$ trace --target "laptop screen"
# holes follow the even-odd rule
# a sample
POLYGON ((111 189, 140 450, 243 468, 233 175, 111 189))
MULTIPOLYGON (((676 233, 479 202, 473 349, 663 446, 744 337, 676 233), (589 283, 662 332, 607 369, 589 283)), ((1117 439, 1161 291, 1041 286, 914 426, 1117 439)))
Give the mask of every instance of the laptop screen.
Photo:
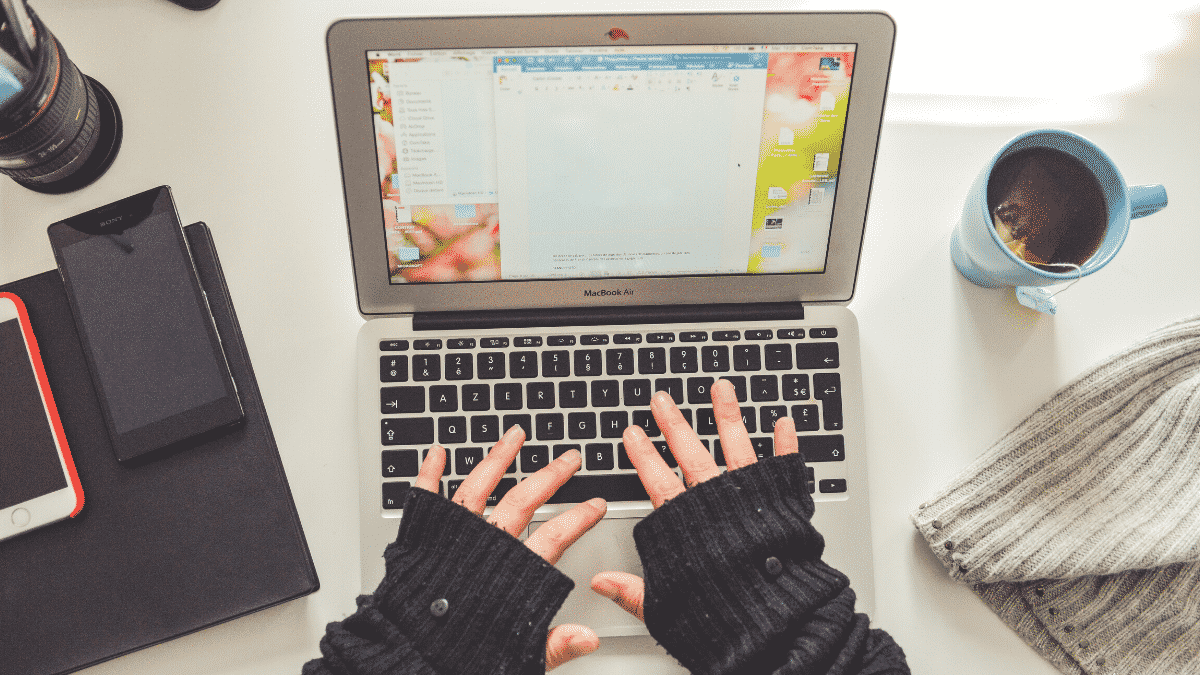
POLYGON ((505 280, 825 272, 856 49, 855 43, 766 45, 640 46, 370 51, 367 57, 390 284, 505 280))

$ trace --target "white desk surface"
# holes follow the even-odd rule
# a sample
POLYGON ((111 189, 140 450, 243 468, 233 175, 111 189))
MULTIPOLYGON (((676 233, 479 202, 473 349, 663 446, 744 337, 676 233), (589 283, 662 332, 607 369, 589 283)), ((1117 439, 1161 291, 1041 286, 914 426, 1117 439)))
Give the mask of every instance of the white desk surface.
MULTIPOLYGON (((1140 4, 1140 19, 1122 11, 1051 31, 1012 23, 1042 11, 1064 11, 1053 2, 997 3, 994 9, 964 10, 964 3, 883 3, 899 24, 893 88, 881 141, 857 294, 851 306, 860 320, 869 441, 877 607, 871 621, 897 638, 915 674, 1055 673, 964 586, 951 581, 906 520, 915 506, 1085 367, 1168 321, 1200 312, 1200 230, 1193 215, 1200 211, 1200 87, 1200 8, 1185 6, 1155 23, 1142 15, 1171 13, 1161 2, 1140 4), (968 186, 981 165, 1011 136, 1042 125, 1068 128, 1090 137, 1112 156, 1130 184, 1162 182, 1171 196, 1168 209, 1136 223, 1115 262, 1061 295, 1058 316, 1041 315, 1017 305, 1010 291, 979 289, 959 276, 948 259, 948 240, 968 186), (999 63, 1047 89, 1030 89, 1045 100, 929 96, 954 72, 999 63), (1100 89, 1077 91, 1075 107, 1056 99, 1052 92, 1100 74, 1100 89), (1128 54, 1128 43, 1104 38, 1139 32, 1159 42, 1145 55, 1128 54), (934 37, 953 47, 943 52, 928 49, 934 37), (1083 44, 1084 34, 1100 40, 1098 48, 1083 44), (1116 91, 1104 91, 1103 80, 1111 75, 1116 91)), ((326 27, 344 16, 574 11, 579 5, 528 0, 512 3, 339 0, 228 0, 197 14, 159 0, 37 0, 33 4, 82 70, 110 88, 125 118, 124 143, 112 169, 96 184, 67 196, 40 196, 0 177, 0 283, 54 268, 44 228, 54 221, 163 183, 171 185, 185 222, 205 220, 213 232, 322 586, 308 597, 92 668, 88 675, 214 675, 295 673, 316 651, 325 624, 352 612, 359 579, 354 431, 354 339, 362 320, 356 312, 324 43, 326 27)), ((573 674, 684 672, 649 639, 608 639, 599 653, 558 670, 573 674)), ((689 7, 678 3, 590 3, 614 12, 689 7)), ((805 8, 796 2, 727 2, 732 9, 805 8)), ((991 76, 981 76, 971 94, 990 94, 991 76)))

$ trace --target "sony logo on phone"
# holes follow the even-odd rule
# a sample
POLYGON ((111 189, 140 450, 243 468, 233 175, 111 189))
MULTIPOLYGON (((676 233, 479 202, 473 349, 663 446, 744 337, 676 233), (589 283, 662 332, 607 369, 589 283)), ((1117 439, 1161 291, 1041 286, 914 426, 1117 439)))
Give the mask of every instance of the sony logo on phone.
POLYGON ((100 227, 105 227, 109 225, 123 220, 124 216, 117 216, 117 217, 102 221, 99 224, 100 227))

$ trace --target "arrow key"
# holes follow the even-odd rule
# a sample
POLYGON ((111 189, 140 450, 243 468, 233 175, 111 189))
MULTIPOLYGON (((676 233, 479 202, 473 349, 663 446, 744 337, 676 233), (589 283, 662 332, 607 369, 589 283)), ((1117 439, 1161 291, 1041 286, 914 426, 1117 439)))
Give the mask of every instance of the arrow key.
POLYGON ((840 375, 836 373, 818 373, 813 375, 813 389, 815 398, 822 401, 823 424, 825 430, 843 430, 842 411, 842 402, 840 382, 840 375))

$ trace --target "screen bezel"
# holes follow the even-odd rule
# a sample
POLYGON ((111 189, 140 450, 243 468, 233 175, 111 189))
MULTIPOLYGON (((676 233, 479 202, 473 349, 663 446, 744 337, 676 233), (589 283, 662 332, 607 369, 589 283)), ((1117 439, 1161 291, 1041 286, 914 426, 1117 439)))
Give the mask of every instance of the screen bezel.
POLYGON ((118 460, 127 461, 156 450, 168 448, 201 434, 235 424, 243 419, 243 412, 233 379, 188 247, 169 187, 161 186, 51 225, 47 230, 69 301, 110 440, 118 460), (86 328, 80 325, 80 316, 70 272, 64 262, 61 249, 83 240, 105 235, 103 223, 117 215, 134 214, 139 220, 156 215, 167 215, 176 244, 192 273, 189 286, 192 290, 192 300, 203 317, 207 343, 219 368, 224 392, 221 398, 123 433, 117 431, 99 378, 86 328))
POLYGON ((853 297, 896 27, 888 15, 881 13, 750 13, 731 14, 588 15, 350 19, 334 22, 326 33, 352 258, 359 309, 364 317, 432 311, 697 303, 804 302, 847 302, 853 297), (629 35, 628 45, 694 45, 855 43, 855 61, 825 273, 816 273, 566 279, 407 284, 389 282, 366 52, 394 49, 473 49, 529 47, 612 46, 607 33, 618 26, 629 35), (594 294, 601 289, 620 293, 594 294))

